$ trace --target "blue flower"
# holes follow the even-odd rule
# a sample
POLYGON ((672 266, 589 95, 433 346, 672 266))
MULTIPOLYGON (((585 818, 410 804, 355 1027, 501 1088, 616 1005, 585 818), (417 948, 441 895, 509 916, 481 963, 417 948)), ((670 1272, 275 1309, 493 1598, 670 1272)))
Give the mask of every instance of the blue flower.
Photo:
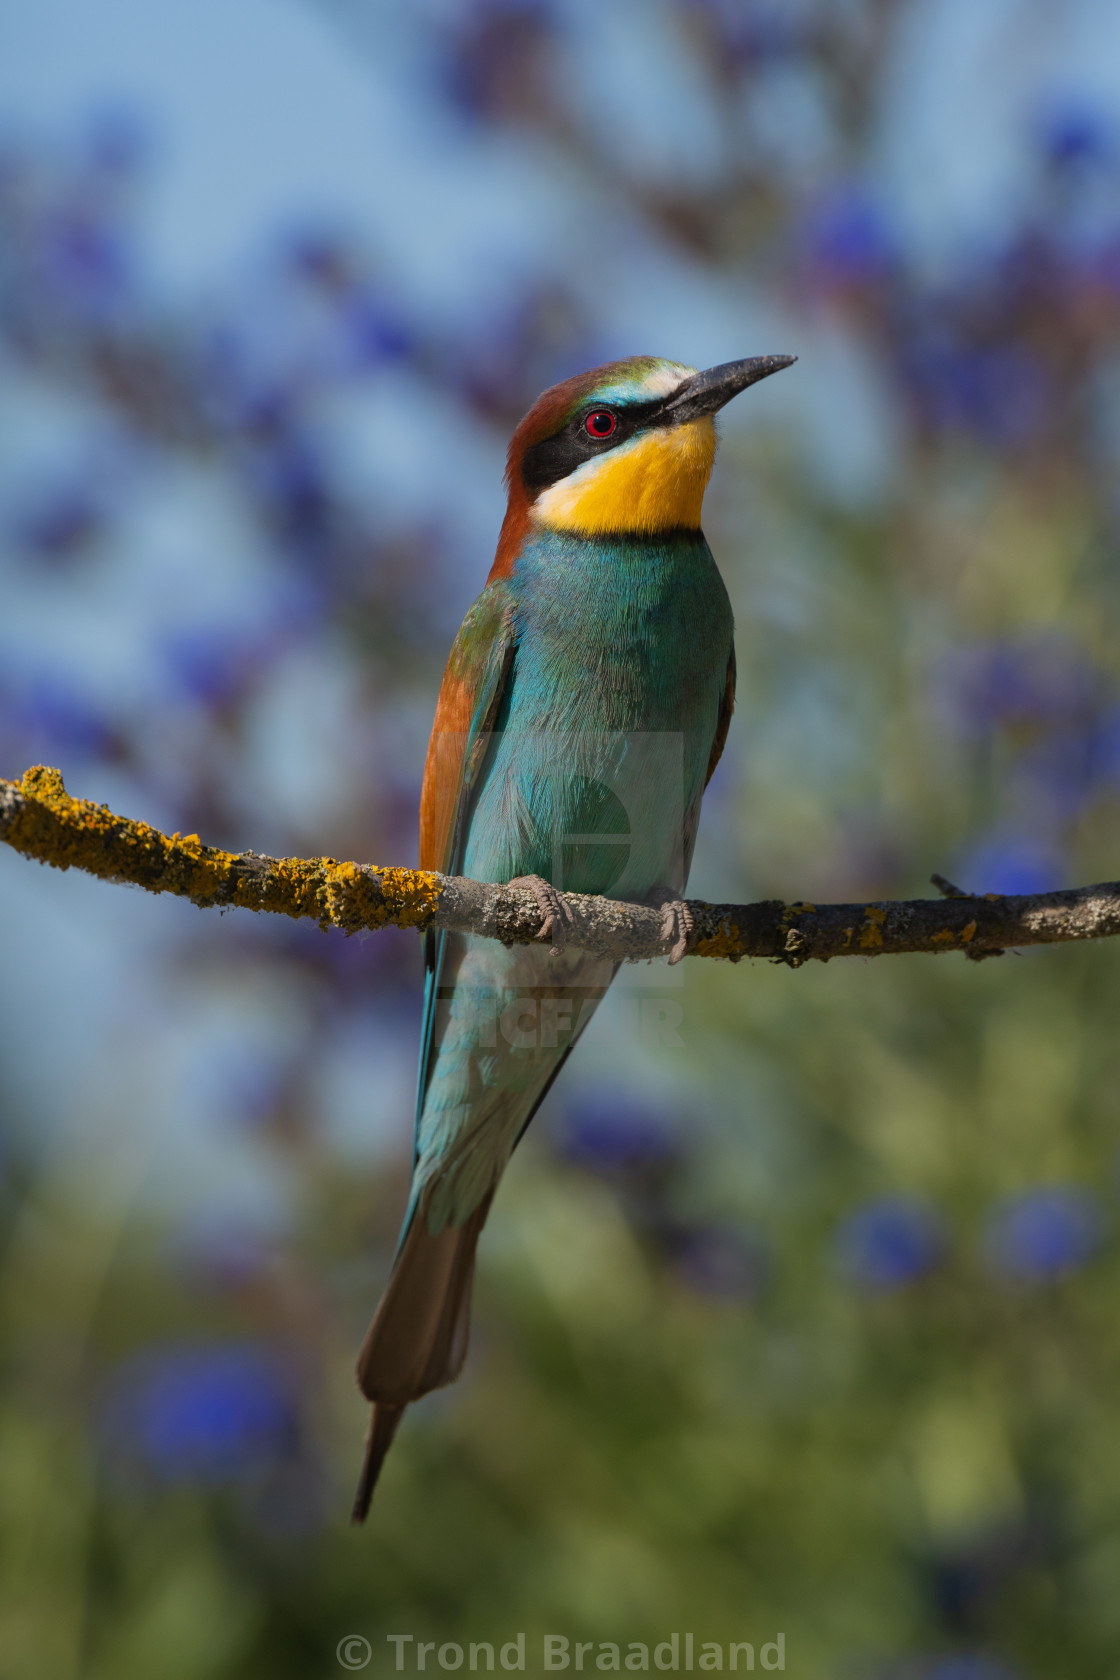
POLYGON ((1063 851, 1058 846, 1043 839, 1003 829, 978 842, 956 872, 967 890, 1011 895, 1028 894, 1052 890, 1061 884, 1065 868, 1063 851))
POLYGON ((347 310, 347 332, 355 364, 361 368, 374 367, 385 361, 400 359, 414 353, 417 347, 416 335, 387 303, 368 288, 356 296, 347 310))
POLYGON ((1066 640, 1053 637, 1038 637, 985 643, 974 647, 953 663, 951 675, 956 705, 963 722, 984 729, 996 725, 1038 729, 1077 726, 1091 716, 1100 698, 1101 682, 1084 650, 1066 640))
POLYGON ((298 1415, 290 1372, 276 1353, 257 1344, 178 1345, 144 1353, 126 1362, 115 1374, 103 1415, 103 1433, 116 1458, 134 1463, 163 1483, 221 1484, 243 1481, 291 1456, 298 1437, 298 1415))
POLYGON ((830 195, 820 201, 806 219, 801 233, 810 276, 828 288, 840 288, 875 283, 887 277, 894 267, 896 256, 895 242, 882 211, 864 189, 855 184, 845 184, 834 189, 830 195))
POLYGON ((13 708, 16 731, 44 757, 72 755, 106 756, 111 750, 115 734, 111 723, 99 714, 90 698, 81 694, 65 679, 52 674, 44 674, 34 677, 15 698, 13 708))
POLYGON ((118 310, 131 279, 132 271, 131 252, 118 228, 99 220, 91 213, 73 209, 61 213, 55 218, 43 243, 42 257, 51 296, 63 310, 94 319, 109 317, 118 310))
POLYGON ((1061 171, 1111 161, 1115 150, 1112 128, 1103 112, 1071 99, 1053 106, 1044 113, 1038 125, 1039 146, 1047 161, 1061 171))
POLYGON ((688 0, 689 8, 704 17, 717 37, 719 45, 733 66, 738 63, 760 65, 792 59, 806 52, 811 46, 813 36, 812 23, 804 16, 782 6, 780 0, 764 0, 751 4, 744 0, 688 0))
POLYGON ((858 1285, 873 1291, 888 1291, 900 1288, 929 1272, 939 1262, 945 1246, 941 1223, 934 1211, 919 1199, 898 1194, 877 1199, 847 1217, 836 1232, 836 1249, 843 1269, 858 1285))
POLYGON ((281 422, 273 427, 271 416, 265 418, 251 467, 251 483, 272 530, 290 555, 323 564, 336 537, 338 518, 332 490, 320 453, 307 437, 281 422))
POLYGON ((536 116, 548 110, 549 81, 546 51, 556 30, 554 0, 477 0, 448 44, 444 78, 446 94, 462 115, 480 124, 493 123, 509 115, 536 116))
POLYGON ((103 533, 106 521, 104 499, 89 486, 75 484, 60 487, 29 502, 14 520, 14 535, 21 546, 39 559, 47 561, 67 560, 90 548, 103 533))
POLYGON ((1100 1244, 1101 1224, 1097 1204, 1087 1191, 1071 1186, 1044 1186, 1006 1200, 991 1216, 985 1241, 990 1263, 1001 1275, 1023 1282, 1048 1282, 1088 1263, 1100 1244))
POLYGON ((915 325, 902 355, 902 373, 921 418, 936 430, 970 432, 998 447, 1011 447, 1031 441, 1043 427, 1052 408, 1049 375, 1033 352, 1023 344, 979 344, 943 319, 915 325))
POLYGON ((938 679, 939 699, 949 725, 984 747, 998 734, 1011 762, 1003 774, 1007 819, 979 841, 973 863, 961 867, 971 885, 998 891, 1027 891, 1053 884, 1063 865, 1060 823, 1077 818, 1098 793, 1114 785, 1120 766, 1120 711, 1110 693, 1111 683, 1082 648, 1066 637, 1036 636, 979 644, 948 659, 938 679), (1005 880, 992 879, 993 859, 1005 880))
POLYGON ((1112 786, 1120 785, 1120 705, 1110 705, 1102 710, 1095 719, 1091 745, 1091 753, 1094 772, 1098 782, 1112 786))
POLYGON ((248 637, 228 627, 177 627, 163 638, 162 652, 168 673, 180 693, 202 704, 227 707, 244 694, 258 674, 268 654, 262 639, 251 644, 248 637))
POLYGON ((628 1094, 594 1093, 569 1108, 560 1131, 558 1147, 570 1160, 593 1171, 607 1174, 630 1169, 655 1167, 670 1163, 679 1153, 677 1138, 664 1116, 643 1105, 628 1094))

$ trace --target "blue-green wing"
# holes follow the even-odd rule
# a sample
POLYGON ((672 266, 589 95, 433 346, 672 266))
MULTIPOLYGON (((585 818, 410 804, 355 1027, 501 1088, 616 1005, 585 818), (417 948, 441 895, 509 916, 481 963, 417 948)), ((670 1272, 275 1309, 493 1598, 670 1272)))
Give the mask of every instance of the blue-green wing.
MULTIPOLYGON (((471 796, 485 760, 490 737, 511 677, 515 643, 508 586, 503 578, 490 583, 468 612, 447 661, 428 750, 421 798, 420 867, 452 875, 461 868, 471 796)), ((416 1112, 419 1119, 430 1074, 435 1016, 447 944, 446 935, 429 930, 425 938, 425 991, 416 1112)))

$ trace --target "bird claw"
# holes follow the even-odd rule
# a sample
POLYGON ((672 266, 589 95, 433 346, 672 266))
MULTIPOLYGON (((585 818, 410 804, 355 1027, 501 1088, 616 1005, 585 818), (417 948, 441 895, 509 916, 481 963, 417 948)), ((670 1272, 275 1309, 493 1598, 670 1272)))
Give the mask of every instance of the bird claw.
POLYGON ((554 886, 539 875, 527 875, 510 880, 509 886, 523 888, 531 892, 541 914, 542 924, 535 938, 539 940, 552 939, 550 955, 557 956, 563 953, 572 920, 570 908, 554 886))
POLYGON ((690 938, 694 931, 695 925, 694 916, 686 900, 675 896, 665 897, 652 895, 656 906, 660 907, 662 912, 661 936, 664 941, 673 940, 669 956, 669 966, 675 965, 685 956, 690 938))

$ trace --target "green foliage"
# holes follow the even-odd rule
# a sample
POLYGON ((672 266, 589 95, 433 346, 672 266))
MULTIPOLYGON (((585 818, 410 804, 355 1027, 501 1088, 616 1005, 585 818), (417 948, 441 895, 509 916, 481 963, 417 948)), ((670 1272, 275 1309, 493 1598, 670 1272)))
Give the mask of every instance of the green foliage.
MULTIPOLYGON (((788 1673, 811 1680, 1115 1680, 1120 1639, 1120 1207, 1117 1200, 1120 946, 1055 948, 983 962, 912 957, 787 967, 699 962, 623 977, 513 1162, 481 1246, 473 1347, 463 1381, 409 1411, 363 1532, 345 1523, 365 1420, 351 1361, 386 1271, 404 1199, 418 951, 393 931, 364 942, 146 899, 4 858, 6 1152, 0 1162, 0 1680, 294 1680, 337 1673, 340 1640, 367 1638, 375 1675, 393 1672, 388 1635, 497 1645, 524 1630, 536 1673, 541 1639, 786 1641, 788 1673), (259 1218, 249 1239, 206 1220, 228 1180, 259 1218), (211 1171, 173 1148, 189 1132, 211 1171), (952 1652, 999 1666, 938 1668, 952 1652)), ((792 340, 725 344, 722 354, 799 350, 785 388, 837 357, 808 411, 725 437, 704 521, 737 615, 738 713, 705 809, 691 891, 708 899, 860 900, 921 894, 935 869, 977 892, 1114 879, 1120 843, 1120 566, 1115 505, 1115 149, 1075 122, 1013 148, 1031 179, 1021 226, 947 257, 938 282, 847 177, 881 178, 875 112, 936 87, 956 133, 962 68, 944 46, 917 89, 899 38, 938 7, 682 5, 655 11, 681 75, 632 155, 614 142, 651 104, 606 123, 580 26, 564 37, 548 6, 449 8, 398 61, 450 179, 469 146, 483 205, 531 179, 523 294, 455 306, 456 337, 340 242, 310 237, 276 258, 267 295, 214 341, 125 285, 120 138, 62 182, 30 165, 2 206, 21 240, 0 300, 21 429, 89 409, 144 457, 4 509, 6 584, 75 689, 1 672, 6 775, 41 757, 62 764, 72 790, 239 847, 407 862, 425 736, 446 645, 489 557, 440 544, 475 516, 478 483, 536 389, 618 345, 618 296, 685 337, 742 303, 733 325, 778 317, 792 340), (860 402, 877 417, 879 478, 806 435, 846 440, 860 402), (419 413, 427 430, 406 517, 391 494, 419 413), (691 97, 722 139, 680 163, 691 97), (151 537, 152 505, 190 533, 189 563, 151 537), (627 277, 567 230, 572 198, 627 277), (124 610, 167 594, 184 622, 142 618, 124 610), (374 511, 362 504, 367 424, 376 441, 374 511), (122 684, 75 676, 88 643, 122 684), (175 591, 198 584, 194 634, 175 591)), ((408 228, 440 219, 409 199, 408 228)))

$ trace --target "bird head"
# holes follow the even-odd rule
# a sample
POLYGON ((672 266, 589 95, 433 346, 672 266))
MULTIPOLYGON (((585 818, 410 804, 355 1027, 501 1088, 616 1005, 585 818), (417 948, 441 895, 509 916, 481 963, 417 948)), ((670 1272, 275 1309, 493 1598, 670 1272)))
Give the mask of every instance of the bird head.
POLYGON ((507 571, 533 525, 590 537, 629 534, 651 535, 672 530, 699 528, 702 501, 716 451, 715 413, 746 387, 789 365, 797 358, 773 354, 722 364, 702 372, 661 358, 636 357, 598 367, 545 391, 518 426, 511 441, 507 467, 509 504, 494 572, 507 571))

